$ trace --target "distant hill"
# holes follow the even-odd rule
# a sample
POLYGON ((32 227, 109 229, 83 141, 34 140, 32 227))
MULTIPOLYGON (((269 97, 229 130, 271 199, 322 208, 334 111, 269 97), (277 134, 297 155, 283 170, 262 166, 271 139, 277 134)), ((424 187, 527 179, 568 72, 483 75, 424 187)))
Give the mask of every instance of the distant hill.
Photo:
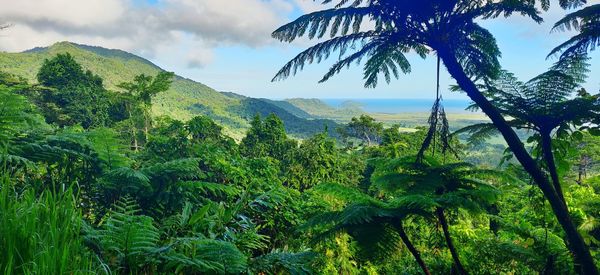
MULTIPOLYGON (((258 98, 254 100, 259 100, 264 102, 268 104, 271 104, 280 108, 290 113, 291 114, 300 118, 312 119, 317 117, 308 113, 302 109, 287 101, 280 101, 262 98, 258 98)), ((230 92, 221 92, 224 94, 235 99, 246 100, 253 99, 248 97, 234 93, 230 92)), ((260 109, 258 112, 262 112, 260 109)))
MULTIPOLYGON (((314 116, 290 102, 251 98, 231 93, 221 93, 201 83, 178 76, 177 75, 170 90, 156 97, 153 112, 157 116, 166 115, 181 120, 187 120, 199 114, 208 115, 225 127, 228 133, 236 138, 240 138, 249 126, 249 120, 258 113, 264 116, 274 113, 281 117, 289 133, 298 137, 305 137, 321 131, 326 127, 333 130, 337 124, 320 116, 314 116)), ((36 75, 44 60, 51 58, 57 54, 68 52, 85 68, 99 75, 103 78, 108 89, 118 91, 117 84, 131 80, 138 74, 154 75, 163 70, 151 62, 139 56, 120 50, 77 44, 69 42, 60 42, 48 47, 39 47, 19 53, 0 53, 0 70, 27 78, 32 82, 36 82, 36 75)))
POLYGON ((358 116, 365 113, 361 108, 354 106, 347 106, 340 108, 336 108, 331 106, 327 104, 323 101, 319 99, 314 99, 295 98, 291 99, 286 99, 285 101, 309 114, 313 117, 318 118, 328 118, 337 120, 341 121, 345 121, 349 120, 353 117, 358 116))

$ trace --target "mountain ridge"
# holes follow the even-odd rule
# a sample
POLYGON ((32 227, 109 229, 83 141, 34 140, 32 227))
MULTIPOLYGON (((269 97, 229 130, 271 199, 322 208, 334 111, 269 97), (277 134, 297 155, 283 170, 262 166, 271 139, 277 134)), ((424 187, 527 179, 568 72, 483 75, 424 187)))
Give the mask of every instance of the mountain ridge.
MULTIPOLYGON (((249 125, 249 120, 258 113, 263 116, 273 113, 281 117, 289 133, 297 137, 303 138, 322 131, 326 128, 334 131, 338 124, 332 120, 314 116, 289 102, 264 99, 257 99, 229 93, 220 92, 200 82, 176 75, 171 88, 164 93, 157 95, 152 111, 155 116, 167 116, 184 121, 198 115, 207 115, 225 127, 227 133, 238 139, 242 137, 249 125)), ((111 49, 62 41, 46 47, 37 47, 17 53, 0 52, 0 71, 5 71, 25 78, 34 83, 37 82, 36 75, 44 60, 51 58, 60 53, 69 53, 85 68, 102 77, 108 90, 119 91, 118 84, 123 82, 130 81, 138 74, 154 75, 164 70, 152 62, 140 56, 118 49, 111 49)))

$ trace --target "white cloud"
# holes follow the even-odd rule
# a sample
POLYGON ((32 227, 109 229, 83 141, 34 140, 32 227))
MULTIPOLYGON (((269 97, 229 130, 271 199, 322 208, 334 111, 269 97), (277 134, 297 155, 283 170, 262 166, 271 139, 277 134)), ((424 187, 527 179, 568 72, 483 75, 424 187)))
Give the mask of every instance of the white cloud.
POLYGON ((175 29, 188 32, 203 38, 205 41, 217 43, 238 43, 253 46, 259 46, 270 42, 269 33, 285 19, 270 1, 250 0, 205 0, 201 1, 189 0, 165 0, 166 8, 159 13, 161 23, 163 28, 175 29))
POLYGON ((332 7, 334 4, 322 4, 322 1, 306 0, 294 0, 295 3, 304 13, 317 11, 326 8, 332 7))
POLYGON ((213 62, 214 58, 214 54, 212 51, 203 49, 197 49, 193 51, 187 56, 187 64, 188 68, 203 68, 207 65, 213 62))
POLYGON ((69 41, 112 48, 119 48, 152 57, 159 50, 174 50, 183 48, 176 43, 182 42, 178 34, 194 37, 185 41, 186 45, 188 61, 180 61, 194 67, 202 67, 214 59, 213 49, 218 46, 242 45, 252 47, 258 47, 275 43, 269 33, 288 20, 287 15, 297 7, 292 0, 161 0, 154 4, 140 4, 140 0, 0 0, 3 4, 0 10, 0 21, 13 25, 0 35, 0 50, 9 51, 20 51, 39 46, 46 46, 58 41, 69 41))
POLYGON ((12 22, 35 26, 42 28, 66 28, 73 29, 96 28, 112 23, 122 16, 125 11, 125 2, 121 0, 88 0, 84 1, 62 0, 20 0, 2 4, 2 8, 0 11, 0 18, 12 22))

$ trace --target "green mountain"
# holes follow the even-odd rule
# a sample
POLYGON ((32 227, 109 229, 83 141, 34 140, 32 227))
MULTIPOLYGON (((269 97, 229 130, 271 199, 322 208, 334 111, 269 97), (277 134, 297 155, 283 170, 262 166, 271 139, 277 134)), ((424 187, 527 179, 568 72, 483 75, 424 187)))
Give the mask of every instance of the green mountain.
POLYGON ((252 117, 246 117, 247 120, 258 114, 264 117, 272 113, 276 115, 284 121, 287 132, 299 137, 307 137, 326 130, 332 135, 336 135, 335 129, 339 126, 333 120, 317 118, 290 103, 286 101, 278 101, 267 99, 261 99, 246 97, 228 92, 228 95, 241 100, 241 104, 236 106, 229 107, 228 111, 240 115, 238 116, 251 115, 252 117))
POLYGON ((307 113, 311 116, 315 118, 327 118, 336 120, 341 121, 345 121, 349 120, 353 117, 358 116, 365 113, 360 107, 354 106, 343 106, 340 108, 336 108, 329 105, 319 99, 292 98, 294 99, 285 99, 286 102, 307 113))
MULTIPOLYGON (((321 131, 326 127, 332 130, 337 126, 335 122, 315 116, 288 102, 249 98, 231 93, 222 93, 203 84, 177 75, 170 90, 157 96, 153 109, 154 115, 158 116, 167 115, 178 120, 187 120, 199 114, 207 115, 224 126, 229 134, 237 138, 241 137, 249 125, 249 120, 257 114, 264 116, 275 112, 284 122, 289 133, 297 137, 305 137, 321 131)), ((146 59, 124 51, 93 46, 81 45, 68 42, 60 42, 48 47, 41 47, 18 53, 0 53, 0 70, 27 78, 32 82, 36 82, 36 75, 44 60, 51 58, 57 54, 68 52, 85 68, 101 76, 106 87, 111 90, 118 91, 117 84, 132 80, 136 75, 141 74, 155 75, 162 69, 146 59)))

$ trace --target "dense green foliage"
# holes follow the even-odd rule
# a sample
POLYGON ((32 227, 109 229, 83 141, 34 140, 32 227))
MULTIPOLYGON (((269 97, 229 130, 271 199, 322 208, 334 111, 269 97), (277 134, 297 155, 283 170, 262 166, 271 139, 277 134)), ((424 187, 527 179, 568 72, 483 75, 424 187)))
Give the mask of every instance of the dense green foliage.
MULTIPOLYGON (((565 106, 555 100, 573 88, 571 84, 581 84, 576 81, 565 81, 555 75, 566 73, 556 68, 526 84, 524 90, 517 84, 503 86, 495 81, 502 78, 502 71, 499 59, 501 52, 492 33, 481 25, 481 21, 519 14, 538 23, 543 22, 542 13, 550 8, 550 1, 474 1, 468 0, 446 1, 396 1, 382 0, 328 1, 322 3, 334 5, 303 15, 273 31, 272 36, 282 42, 292 42, 302 37, 319 41, 301 52, 285 64, 274 77, 273 81, 285 79, 304 69, 307 64, 319 63, 333 55, 338 57, 319 82, 325 82, 353 64, 362 65, 365 88, 375 88, 382 78, 388 83, 411 71, 411 64, 405 54, 413 52, 424 58, 431 54, 437 55, 438 94, 429 121, 429 129, 416 159, 416 163, 422 163, 427 149, 438 140, 443 152, 451 148, 451 137, 448 120, 440 103, 439 84, 439 71, 442 63, 460 88, 491 121, 493 128, 499 132, 518 162, 543 194, 563 230, 578 273, 589 274, 600 274, 589 246, 578 229, 565 197, 556 167, 551 134, 556 130, 559 137, 564 136, 558 126, 572 124, 578 126, 585 124, 594 134, 598 129, 597 97, 585 96, 590 101, 565 117, 561 117, 565 106), (507 94, 514 90, 526 105, 531 104, 534 108, 521 108, 527 114, 515 120, 531 119, 525 123, 537 124, 540 134, 543 162, 527 148, 516 132, 520 125, 510 120, 511 112, 522 106, 507 109, 492 97, 498 93, 507 94), (548 104, 557 117, 539 115, 539 108, 547 110, 548 104), (530 96, 536 93, 540 98, 530 96), (578 114, 573 119, 571 114, 578 114)), ((562 57, 558 66, 577 64, 570 58, 584 58, 588 51, 597 45, 597 8, 593 6, 566 17, 558 26, 577 26, 581 34, 558 48, 559 51, 571 46, 562 57)), ((445 237, 454 260, 453 271, 463 275, 468 273, 460 261, 444 222, 440 222, 445 230, 445 237)), ((587 2, 575 0, 558 1, 562 8, 571 8, 583 5, 587 2)))
MULTIPOLYGON (((424 56, 434 49, 459 84, 456 89, 466 92, 494 123, 477 124, 452 134, 438 96, 427 128, 406 129, 397 124, 390 127, 359 111, 342 126, 324 118, 332 109, 319 110, 320 101, 298 99, 280 102, 203 90, 214 98, 199 100, 202 91, 186 93, 178 88, 186 84, 197 90, 200 84, 179 78, 125 52, 65 43, 16 55, 28 62, 7 61, 8 67, 26 69, 25 78, 0 71, 0 272, 7 274, 513 274, 596 274, 600 256, 600 97, 581 89, 588 68, 585 51, 567 49, 567 53, 548 71, 524 83, 500 68, 497 58, 500 54, 492 35, 474 21, 518 12, 541 21, 536 4, 547 10, 550 1, 452 1, 408 2, 400 9, 396 0, 352 1, 340 0, 335 8, 306 15, 276 31, 274 36, 288 42, 308 33, 309 38, 323 37, 331 27, 331 38, 300 54, 281 70, 277 77, 283 78, 335 51, 352 49, 358 52, 339 60, 324 77, 324 81, 364 55, 366 86, 375 86, 382 75, 387 82, 411 68, 404 55, 410 49, 424 56), (492 138, 498 130, 508 146, 489 147, 481 141, 492 138), (362 17, 373 19, 375 32, 361 32, 362 17), (247 129, 242 137, 230 137, 226 127, 247 129), (119 67, 129 61, 135 69, 119 75, 119 67), (456 43, 438 43, 451 33, 456 43), (529 129, 525 138, 516 134, 515 129, 529 129), (44 60, 38 68, 31 64, 42 56, 44 60), (217 109, 204 104, 222 101, 217 109), (106 64, 119 65, 106 72, 106 64), (101 61, 91 62, 90 57, 100 57, 101 61)), ((579 6, 582 0, 558 1, 565 8, 579 6)), ((595 38, 586 38, 587 52, 595 38)))
MULTIPOLYGON (((29 85, 26 80, 4 73, 0 81, 0 139, 2 146, 2 184, 0 188, 0 248, 4 252, 0 265, 4 273, 233 274, 304 274, 315 273, 338 274, 442 273, 457 272, 484 273, 489 269, 509 273, 545 272, 558 274, 573 273, 574 269, 563 234, 539 191, 513 161, 502 170, 481 168, 458 160, 433 142, 421 162, 414 162, 428 130, 403 132, 399 126, 387 127, 367 116, 356 117, 340 128, 342 140, 331 137, 325 129, 302 141, 289 138, 283 121, 275 114, 254 117, 246 134, 239 144, 223 132, 223 127, 207 116, 197 116, 185 122, 165 116, 147 116, 157 97, 170 86, 170 74, 140 75, 119 85, 127 91, 119 94, 103 89, 101 78, 85 70, 68 55, 59 55, 47 61, 39 74, 44 87, 29 85), (85 124, 87 117, 70 115, 69 124, 57 119, 44 108, 64 95, 40 98, 39 93, 72 89, 82 93, 65 93, 64 98, 84 96, 92 86, 105 95, 97 99, 106 109, 105 122, 85 124)), ((598 258, 598 204, 600 186, 598 160, 600 140, 582 128, 580 138, 561 141, 565 153, 556 156, 569 167, 560 171, 565 198, 586 241, 598 258)), ((467 147, 451 139, 459 157, 470 156, 467 147)), ((69 101, 61 101, 65 114, 70 114, 69 101)))

